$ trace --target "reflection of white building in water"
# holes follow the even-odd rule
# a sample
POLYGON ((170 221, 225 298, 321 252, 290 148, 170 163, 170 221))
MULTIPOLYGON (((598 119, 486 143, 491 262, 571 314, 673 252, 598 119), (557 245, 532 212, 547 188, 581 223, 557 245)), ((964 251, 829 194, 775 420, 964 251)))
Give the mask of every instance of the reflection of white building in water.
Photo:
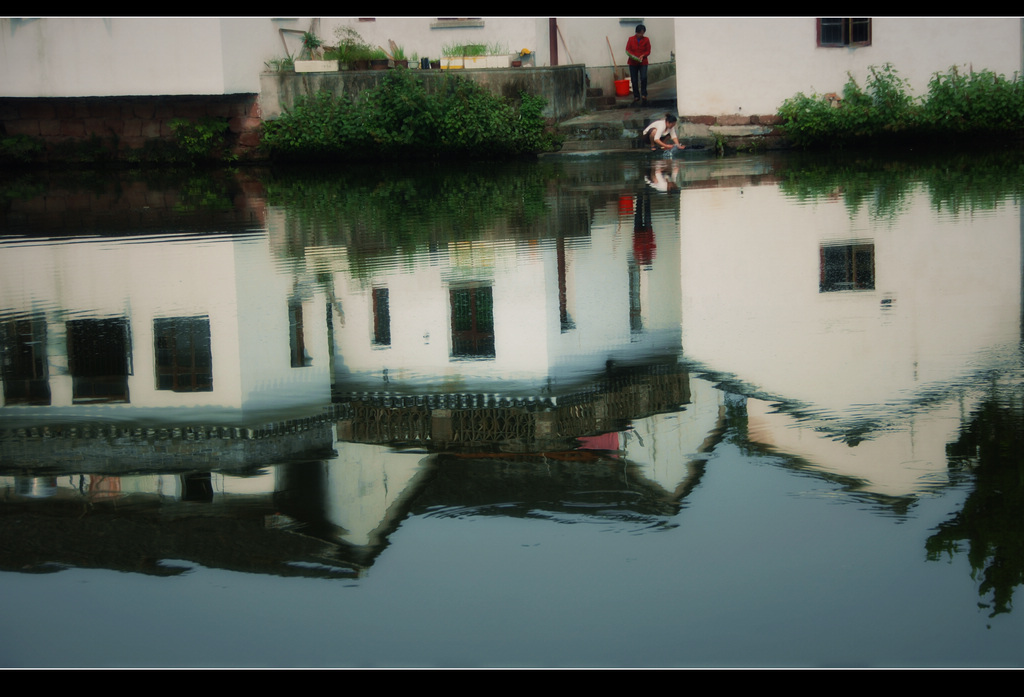
POLYGON ((650 263, 638 263, 635 258, 632 213, 620 216, 611 210, 586 236, 553 240, 452 242, 438 250, 419 254, 410 260, 386 260, 367 277, 351 274, 347 258, 332 249, 307 250, 307 266, 334 270, 334 293, 345 315, 334 326, 336 373, 340 390, 534 393, 548 384, 569 385, 605 368, 609 361, 627 363, 659 355, 679 353, 678 241, 673 223, 655 231, 657 251, 650 263))
POLYGON ((306 406, 321 408, 330 401, 329 353, 327 349, 326 300, 322 290, 293 273, 276 270, 266 235, 192 238, 101 238, 10 242, 2 246, 0 282, 0 321, 5 349, 2 413, 5 420, 16 417, 77 418, 196 418, 197 409, 212 408, 206 417, 247 415, 306 406))
POLYGON ((696 189, 683 192, 681 232, 682 333, 685 357, 781 405, 748 399, 749 437, 829 470, 869 481, 874 490, 889 494, 909 493, 942 479, 947 465, 943 444, 952 442, 978 396, 965 387, 969 378, 1013 356, 1021 335, 1021 230, 1019 212, 1014 204, 956 215, 935 210, 926 192, 910 190, 899 210, 887 216, 872 216, 866 204, 852 214, 841 198, 797 203, 773 185, 738 188, 696 189))

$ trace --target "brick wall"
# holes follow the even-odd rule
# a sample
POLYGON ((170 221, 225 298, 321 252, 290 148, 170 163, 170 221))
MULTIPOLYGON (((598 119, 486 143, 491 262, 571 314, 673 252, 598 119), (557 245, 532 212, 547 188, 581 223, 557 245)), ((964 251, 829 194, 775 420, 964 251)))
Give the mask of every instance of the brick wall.
POLYGON ((41 140, 47 146, 48 158, 55 157, 55 146, 70 141, 88 141, 101 138, 118 160, 127 150, 141 148, 150 140, 172 140, 170 121, 176 118, 198 119, 205 117, 223 118, 228 121, 232 151, 243 159, 251 157, 259 143, 260 109, 257 94, 198 96, 35 98, 0 98, 0 135, 24 135, 41 140))

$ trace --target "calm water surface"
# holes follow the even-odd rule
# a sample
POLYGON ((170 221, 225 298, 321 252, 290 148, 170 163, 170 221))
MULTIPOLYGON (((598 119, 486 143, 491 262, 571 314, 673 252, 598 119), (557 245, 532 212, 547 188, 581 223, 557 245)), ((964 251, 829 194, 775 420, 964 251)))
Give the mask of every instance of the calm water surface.
POLYGON ((0 340, 3 350, 0 420, 0 585, 7 600, 0 650, 3 666, 1018 666, 1024 663, 1024 621, 1013 603, 1024 577, 1021 197, 1024 175, 1012 157, 945 157, 941 162, 750 157, 719 160, 649 160, 629 155, 471 168, 189 174, 185 178, 30 176, 9 179, 0 240, 0 340))

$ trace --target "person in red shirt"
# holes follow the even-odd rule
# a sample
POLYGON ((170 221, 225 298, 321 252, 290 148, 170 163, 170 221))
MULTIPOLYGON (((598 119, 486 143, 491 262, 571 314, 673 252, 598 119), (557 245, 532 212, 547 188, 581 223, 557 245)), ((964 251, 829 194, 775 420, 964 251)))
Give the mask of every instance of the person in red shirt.
POLYGON ((651 52, 651 41, 645 37, 646 27, 642 23, 635 27, 635 34, 627 40, 626 49, 634 98, 633 105, 642 101, 643 106, 648 106, 647 89, 648 56, 651 52))

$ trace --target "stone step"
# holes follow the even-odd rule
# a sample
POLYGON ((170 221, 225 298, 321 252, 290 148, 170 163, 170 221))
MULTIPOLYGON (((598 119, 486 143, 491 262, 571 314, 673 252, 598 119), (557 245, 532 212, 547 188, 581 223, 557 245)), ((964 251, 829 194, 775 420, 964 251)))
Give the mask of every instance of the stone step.
POLYGON ((610 109, 616 108, 617 104, 615 97, 609 96, 598 95, 596 96, 588 96, 585 103, 588 110, 594 111, 610 109))
POLYGON ((633 139, 598 139, 578 140, 567 140, 563 142, 561 152, 585 152, 597 150, 632 150, 636 149, 636 141, 633 139))

